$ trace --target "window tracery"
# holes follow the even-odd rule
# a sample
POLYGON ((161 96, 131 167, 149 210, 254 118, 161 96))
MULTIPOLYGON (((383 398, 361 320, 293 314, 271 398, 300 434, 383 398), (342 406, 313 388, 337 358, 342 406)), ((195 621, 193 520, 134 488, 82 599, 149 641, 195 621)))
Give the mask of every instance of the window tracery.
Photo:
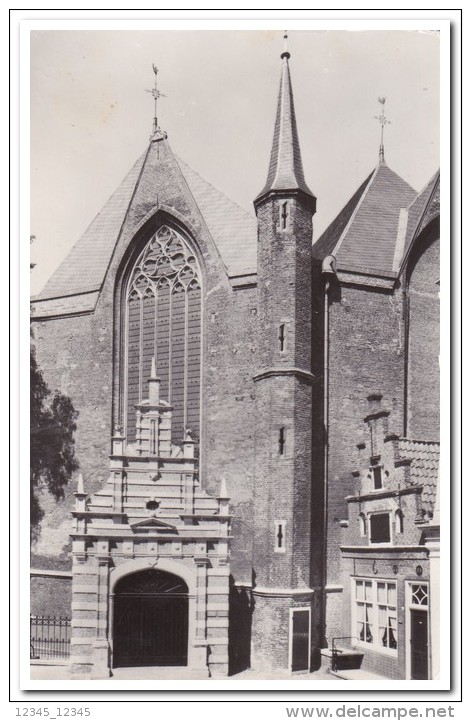
POLYGON ((138 258, 128 280, 126 296, 126 366, 125 399, 126 433, 129 444, 135 440, 135 405, 147 397, 147 383, 151 370, 152 357, 155 356, 157 376, 161 379, 160 396, 173 406, 172 440, 175 444, 181 442, 185 428, 191 429, 195 438, 199 437, 201 344, 201 276, 197 259, 185 239, 173 229, 164 224, 154 234, 138 258))

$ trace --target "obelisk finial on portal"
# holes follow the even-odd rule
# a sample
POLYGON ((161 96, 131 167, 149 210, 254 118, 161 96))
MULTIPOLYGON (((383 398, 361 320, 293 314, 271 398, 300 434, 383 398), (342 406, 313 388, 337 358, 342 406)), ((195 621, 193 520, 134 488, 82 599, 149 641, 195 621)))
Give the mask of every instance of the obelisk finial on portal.
POLYGON ((148 381, 149 389, 149 403, 152 405, 160 405, 160 379, 157 375, 156 371, 156 367, 155 356, 153 356, 151 363, 151 371, 150 376, 148 381))

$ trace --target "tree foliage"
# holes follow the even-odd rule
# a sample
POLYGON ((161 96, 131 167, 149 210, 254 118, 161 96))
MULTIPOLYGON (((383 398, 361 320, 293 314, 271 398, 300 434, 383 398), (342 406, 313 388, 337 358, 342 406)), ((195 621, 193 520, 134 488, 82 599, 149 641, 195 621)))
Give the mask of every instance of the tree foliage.
POLYGON ((30 355, 31 428, 30 489, 30 499, 31 539, 35 541, 39 537, 40 524, 44 514, 40 501, 41 492, 48 491, 56 501, 64 497, 64 489, 73 473, 79 466, 75 454, 74 434, 78 415, 69 397, 59 392, 51 393, 37 364, 33 346, 30 355))

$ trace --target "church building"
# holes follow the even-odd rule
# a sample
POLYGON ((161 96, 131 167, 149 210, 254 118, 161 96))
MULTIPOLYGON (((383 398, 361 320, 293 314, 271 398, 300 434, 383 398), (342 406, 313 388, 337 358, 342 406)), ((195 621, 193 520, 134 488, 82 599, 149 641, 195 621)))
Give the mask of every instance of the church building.
POLYGON ((260 671, 310 672, 325 664, 357 666, 393 679, 438 679, 439 579, 439 173, 418 193, 386 165, 382 144, 377 165, 313 246, 316 196, 305 180, 287 52, 281 54, 281 75, 271 152, 264 187, 254 190, 254 214, 249 214, 223 195, 175 155, 156 118, 146 150, 31 305, 36 359, 48 385, 68 395, 79 413, 75 441, 81 475, 71 480, 66 496, 42 522, 41 553, 32 559, 32 613, 47 613, 51 590, 61 588, 72 623, 71 670, 102 679, 121 666, 185 666, 204 677, 222 677, 250 668, 260 671))

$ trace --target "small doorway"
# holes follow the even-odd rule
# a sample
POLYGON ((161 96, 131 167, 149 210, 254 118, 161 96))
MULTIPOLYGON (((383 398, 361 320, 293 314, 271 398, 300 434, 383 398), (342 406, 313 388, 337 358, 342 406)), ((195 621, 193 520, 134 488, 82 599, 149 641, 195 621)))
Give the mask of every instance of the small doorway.
POLYGON ((310 608, 302 608, 298 609, 290 609, 291 622, 290 625, 290 655, 289 664, 291 672, 302 671, 308 671, 310 667, 310 651, 311 619, 311 612, 310 608))
POLYGON ((416 583, 406 583, 406 597, 408 604, 408 616, 406 616, 406 638, 408 638, 408 651, 406 657, 406 677, 415 680, 425 680, 429 678, 429 593, 428 582, 416 583))
POLYGON ((182 579, 172 574, 154 569, 146 569, 121 578, 116 585, 114 595, 113 632, 113 667, 148 666, 186 666, 188 657, 188 587, 182 579))
POLYGON ((424 680, 428 679, 428 610, 411 609, 410 613, 411 629, 411 679, 418 680, 424 680))

